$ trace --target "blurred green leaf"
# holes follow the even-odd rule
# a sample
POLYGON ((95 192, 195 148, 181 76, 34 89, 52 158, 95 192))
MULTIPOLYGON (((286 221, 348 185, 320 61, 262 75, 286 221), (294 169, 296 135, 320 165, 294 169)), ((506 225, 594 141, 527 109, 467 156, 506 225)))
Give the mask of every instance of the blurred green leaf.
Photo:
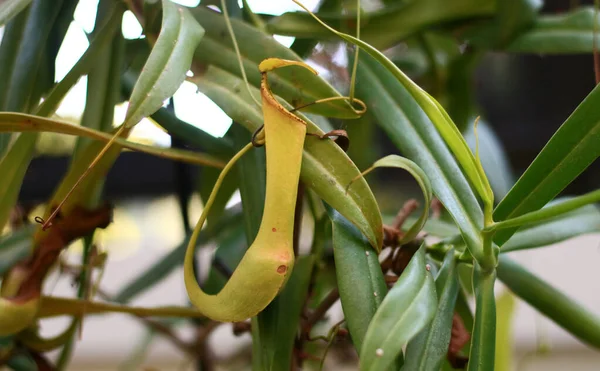
MULTIPOLYGON (((305 138, 304 152, 300 178, 302 182, 312 189, 326 202, 337 210, 361 230, 375 249, 380 249, 382 241, 382 224, 378 206, 368 185, 364 179, 360 179, 354 183, 346 194, 346 187, 360 172, 339 146, 329 139, 321 139, 315 136, 310 135, 305 138)), ((196 81, 200 91, 205 94, 225 111, 234 120, 253 132, 263 124, 262 112, 250 99, 241 79, 211 65, 200 79, 196 81)), ((307 132, 320 135, 325 134, 313 122, 300 115, 308 124, 307 132)), ((253 94, 258 94, 258 89, 252 88, 253 94)))
POLYGON ((2 26, 8 22, 26 8, 33 0, 3 0, 0 4, 0 26, 2 26))
MULTIPOLYGON (((390 74, 390 78, 400 83, 410 96, 427 116, 453 154, 473 188, 486 206, 484 210, 490 208, 493 201, 493 194, 488 181, 479 163, 469 148, 464 138, 443 107, 430 95, 421 88, 407 76, 391 61, 382 53, 368 44, 352 36, 329 29, 347 42, 351 43, 363 50, 378 62, 390 74)), ((478 252, 480 244, 471 244, 467 241, 468 246, 472 249, 474 254, 478 252)), ((368 58, 363 53, 363 61, 368 58)))
MULTIPOLYGON (((70 135, 82 136, 103 142, 108 142, 113 138, 111 134, 84 127, 37 116, 15 113, 10 113, 0 112, 0 132, 52 132, 70 135)), ((224 167, 224 162, 205 154, 184 150, 169 148, 163 148, 135 143, 122 138, 118 138, 113 141, 125 148, 173 160, 182 161, 195 164, 215 167, 220 168, 224 167)))
MULTIPOLYGON (((583 7, 563 14, 548 14, 538 17, 532 28, 518 36, 516 39, 507 46, 506 51, 514 53, 553 54, 570 54, 591 53, 593 50, 594 11, 592 7, 583 7)), ((596 47, 600 47, 600 40, 597 42, 596 47)))
POLYGON ((371 57, 362 52, 357 75, 357 96, 364 100, 380 125, 400 151, 422 168, 429 178, 435 195, 441 201, 461 230, 466 240, 471 244, 481 245, 479 230, 482 224, 483 214, 466 178, 452 154, 431 122, 403 85, 384 67, 371 57))
POLYGON ((583 342, 596 348, 600 348, 600 318, 593 313, 584 308, 574 300, 533 274, 505 255, 500 255, 499 262, 497 269, 499 279, 518 296, 564 329, 583 342))
POLYGON ((411 160, 395 155, 389 155, 378 160, 369 168, 362 173, 365 174, 377 168, 382 167, 400 168, 408 171, 418 184, 423 194, 424 200, 421 215, 415 223, 406 231, 401 240, 400 243, 404 244, 409 242, 416 238, 416 237, 426 223, 429 216, 429 209, 432 198, 432 189, 429 179, 420 167, 411 160))
MULTIPOLYGON (((206 33, 197 50, 194 57, 194 78, 204 79, 204 67, 199 64, 212 64, 240 78, 241 73, 237 57, 233 49, 231 38, 227 29, 222 15, 212 10, 200 6, 190 10, 199 23, 206 29, 206 33)), ((292 60, 301 60, 294 52, 282 45, 270 36, 239 20, 232 19, 231 23, 239 46, 245 70, 250 84, 256 87, 260 87, 260 74, 257 65, 263 60, 270 57, 292 60)), ((279 69, 269 74, 270 85, 274 93, 282 97, 296 107, 311 103, 319 99, 340 96, 340 94, 323 79, 304 69, 279 69)), ((346 100, 337 100, 330 102, 308 106, 305 111, 319 114, 330 117, 349 118, 354 118, 358 117, 346 100)), ((245 85, 236 84, 235 93, 238 89, 245 90, 245 85)), ((255 93, 255 97, 261 96, 255 93)))
POLYGON ((514 295, 506 289, 497 300, 497 310, 498 314, 497 321, 496 344, 496 354, 494 368, 495 371, 509 371, 513 370, 514 359, 513 350, 513 331, 512 329, 514 314, 515 316, 516 302, 514 295))
POLYGON ((485 371, 494 369, 495 359, 496 323, 496 306, 494 294, 494 286, 496 278, 496 271, 488 272, 484 272, 476 262, 473 272, 473 283, 476 301, 476 306, 475 321, 473 329, 469 356, 468 371, 485 371))
POLYGON ((343 311, 354 346, 360 355, 365 335, 371 321, 387 292, 387 288, 377 255, 371 248, 368 242, 356 227, 336 211, 328 207, 327 209, 332 222, 332 235, 337 283, 343 311))
POLYGON ((9 219, 11 210, 16 203, 24 176, 32 157, 37 137, 37 134, 24 134, 19 136, 10 149, 0 162, 0 174, 2 174, 2 180, 0 183, 0 198, 1 202, 0 209, 0 231, 3 230, 9 219))
MULTIPOLYGON (((124 39, 121 32, 114 32, 110 46, 102 48, 102 52, 96 58, 93 66, 88 73, 87 88, 85 107, 81 121, 81 126, 105 132, 109 132, 113 127, 115 105, 120 102, 120 81, 122 73, 124 50, 124 39)), ((101 27, 106 22, 110 22, 112 18, 112 8, 118 6, 112 1, 99 1, 94 36, 101 37, 104 31, 101 27)), ((86 138, 78 138, 75 147, 73 158, 90 140, 86 138)), ((116 17, 118 21, 122 19, 120 11, 116 17)))
MULTIPOLYGON (((485 54, 477 49, 467 49, 463 53, 456 56, 449 63, 447 69, 448 76, 446 82, 445 93, 447 100, 447 110, 449 115, 454 121, 458 129, 465 135, 465 139, 468 141, 467 134, 473 126, 472 116, 476 108, 476 104, 474 74, 481 61, 481 57, 485 54)), ((486 150, 482 145, 479 150, 486 150)), ((469 143, 471 150, 475 148, 469 143)))
MULTIPOLYGON (((500 200, 506 195, 515 182, 514 176, 505 149, 492 129, 486 122, 480 120, 477 129, 479 145, 479 153, 482 164, 488 178, 496 199, 500 200)), ((475 151, 476 145, 473 127, 473 126, 466 130, 465 137, 470 148, 475 151)))
MULTIPOLYGON (((12 35, 7 33, 2 41, 8 37, 16 37, 17 45, 13 45, 12 53, 1 61, 5 63, 0 69, 4 80, 0 89, 6 94, 4 103, 0 109, 8 111, 27 111, 39 102, 30 102, 31 95, 36 86, 38 74, 49 37, 53 26, 61 9, 64 0, 34 0, 26 13, 22 13, 26 20, 19 30, 15 30, 16 34, 12 35)), ((22 21, 22 17, 16 17, 14 21, 22 21)), ((12 43, 7 41, 8 46, 12 43)))
POLYGON ((35 115, 48 117, 54 114, 60 103, 72 87, 77 83, 81 76, 88 74, 95 64, 107 45, 111 42, 121 23, 124 9, 122 5, 114 2, 109 14, 98 30, 95 33, 96 35, 84 53, 59 83, 55 85, 39 106, 35 110, 35 115))
POLYGON ((28 354, 24 352, 20 352, 13 355, 8 359, 7 364, 12 370, 17 371, 39 371, 38 365, 33 358, 28 354))
POLYGON ((415 254, 405 270, 386 296, 374 316, 367 330, 360 355, 360 370, 387 370, 393 363, 395 359, 401 352, 404 345, 409 341, 431 321, 437 308, 437 299, 434 280, 430 272, 426 271, 425 256, 425 249, 423 245, 415 254))
POLYGON ((157 111, 163 104, 164 100, 172 96, 186 78, 186 74, 190 67, 195 50, 205 31, 191 15, 188 9, 174 4, 169 0, 163 0, 163 17, 161 31, 136 84, 132 91, 124 123, 124 127, 131 127, 137 124, 143 118, 157 111))
MULTIPOLYGON (((428 27, 432 27, 449 22, 480 18, 492 15, 495 9, 495 1, 483 0, 455 0, 451 2, 444 0, 418 0, 386 6, 383 10, 364 14, 361 18, 361 39, 377 48, 382 50, 390 47, 409 36, 428 27)), ((332 35, 313 21, 311 17, 305 12, 289 12, 271 19, 267 25, 270 33, 303 38, 330 39, 332 35)), ((355 29, 356 21, 356 14, 341 15, 337 13, 317 13, 318 17, 336 29, 342 31, 346 28, 355 29)))
POLYGON ((0 238, 0 276, 2 276, 17 263, 23 260, 31 253, 35 228, 34 226, 29 226, 22 228, 0 238))
MULTIPOLYGON (((494 220, 501 221, 519 216, 532 211, 538 210, 551 200, 592 163, 600 154, 600 112, 597 108, 600 103, 600 85, 598 85, 575 110, 552 137, 518 181, 496 208, 494 212, 494 220)), ((504 244, 516 230, 511 229, 506 231, 499 231, 494 238, 494 242, 500 246, 504 244)))
POLYGON ((481 25, 477 26, 470 30, 466 36, 467 41, 474 46, 488 49, 496 47, 502 48, 511 42, 517 36, 532 26, 537 18, 537 14, 543 4, 543 0, 502 0, 496 2, 496 10, 494 18, 490 20, 483 21, 481 25))
POLYGON ((577 210, 547 221, 541 223, 523 227, 502 246, 501 253, 532 248, 543 247, 585 234, 589 233, 600 232, 600 211, 596 205, 589 205, 577 210))
POLYGON ((435 280, 436 290, 438 298, 436 311, 431 323, 418 334, 408 343, 403 371, 420 370, 439 370, 448 352, 448 346, 450 342, 456 300, 460 289, 456 267, 456 261, 454 255, 454 250, 450 248, 445 257, 442 266, 435 280))

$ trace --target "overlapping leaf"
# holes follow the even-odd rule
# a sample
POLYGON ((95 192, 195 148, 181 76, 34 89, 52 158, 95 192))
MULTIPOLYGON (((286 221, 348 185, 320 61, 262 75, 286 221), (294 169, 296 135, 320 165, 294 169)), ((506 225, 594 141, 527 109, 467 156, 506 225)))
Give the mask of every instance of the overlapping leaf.
MULTIPOLYGON (((506 47, 507 52, 520 53, 545 54, 572 54, 589 53, 593 51, 594 45, 593 37, 594 23, 594 10, 590 7, 582 7, 566 13, 560 14, 548 14, 538 17, 532 28, 520 35, 506 47)), ((600 39, 598 39, 595 47, 600 47, 600 39)))
POLYGON ((450 341, 456 300, 460 289, 454 254, 454 250, 450 249, 446 255, 441 268, 435 280, 436 290, 438 297, 438 303, 435 315, 429 325, 410 341, 407 347, 406 360, 402 370, 407 371, 419 370, 420 371, 439 370, 448 352, 448 346, 450 341))
MULTIPOLYGON (((418 0, 420 1, 402 2, 387 6, 383 10, 372 13, 368 13, 362 17, 361 39, 379 49, 385 49, 390 47, 407 37, 429 27, 449 22, 466 20, 489 16, 493 14, 496 5, 494 1, 462 0, 456 0, 451 2, 443 0, 418 0)), ((268 24, 268 30, 276 34, 307 38, 328 39, 332 37, 326 30, 314 23, 309 15, 303 12, 289 12, 273 19, 268 24)), ((355 27, 356 19, 354 14, 343 15, 322 13, 317 15, 337 30, 355 27)))
POLYGON ((479 229, 482 223, 483 214, 465 176, 440 135, 422 110, 403 86, 382 66, 377 61, 363 53, 361 54, 357 77, 357 95, 363 99, 377 119, 377 123, 382 127, 402 154, 420 166, 429 177, 434 193, 441 201, 461 230, 466 239, 472 244, 480 244, 479 229))
MULTIPOLYGON (((532 211, 538 210, 551 200, 592 163, 596 160, 600 153, 600 112, 597 108, 600 103, 600 85, 593 90, 556 132, 529 167, 494 211, 494 220, 501 221, 519 216, 532 211)), ((494 240, 498 245, 504 244, 516 230, 512 229, 497 233, 494 240)))
POLYGON ((387 370, 393 363, 395 359, 401 352, 404 345, 409 341, 431 321, 437 308, 437 299, 434 280, 430 272, 426 268, 424 247, 421 247, 412 258, 409 264, 393 287, 389 291, 372 320, 367 330, 360 354, 360 371, 367 371, 387 370))

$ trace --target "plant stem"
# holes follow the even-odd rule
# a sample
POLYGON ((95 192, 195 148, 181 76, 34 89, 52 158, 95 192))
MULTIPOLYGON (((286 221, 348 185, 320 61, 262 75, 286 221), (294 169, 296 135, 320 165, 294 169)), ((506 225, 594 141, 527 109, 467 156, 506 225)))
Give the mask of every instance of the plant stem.
POLYGON ((581 196, 535 211, 527 213, 518 217, 495 223, 484 229, 484 232, 495 232, 499 230, 523 226, 523 225, 541 222, 561 215, 577 209, 586 205, 600 201, 600 189, 581 196))

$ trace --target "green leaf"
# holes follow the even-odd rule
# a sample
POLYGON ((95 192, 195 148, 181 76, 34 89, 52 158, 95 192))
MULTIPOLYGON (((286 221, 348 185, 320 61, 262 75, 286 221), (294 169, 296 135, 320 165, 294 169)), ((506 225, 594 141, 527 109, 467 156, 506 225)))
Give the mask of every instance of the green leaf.
MULTIPOLYGON (((108 132, 113 128, 114 114, 114 106, 120 102, 121 95, 120 82, 122 71, 124 51, 124 39, 121 32, 115 32, 109 47, 103 48, 102 52, 96 59, 88 75, 85 108, 81 121, 81 126, 101 131, 108 132)), ((106 22, 110 22, 115 3, 111 1, 100 1, 98 5, 95 30, 97 36, 104 31, 100 27, 106 22)), ((78 138, 76 143, 73 157, 76 157, 77 152, 91 141, 86 138, 78 138)), ((122 16, 117 16, 117 20, 121 20, 122 16)))
POLYGON ((0 276, 2 276, 17 263, 23 260, 31 253, 33 242, 33 237, 35 230, 34 226, 27 226, 11 233, 0 238, 0 276))
POLYGON ((435 280, 436 290, 438 297, 438 303, 435 314, 431 323, 409 342, 406 353, 406 360, 402 370, 406 371, 413 370, 429 370, 434 371, 440 369, 445 358, 448 352, 448 346, 450 342, 456 300, 460 289, 456 267, 456 261, 454 255, 454 250, 450 248, 445 257, 442 266, 435 280))
POLYGON ((336 211, 328 207, 327 210, 332 222, 332 238, 338 289, 344 314, 353 343, 359 355, 363 345, 364 338, 370 323, 388 290, 383 275, 377 255, 371 248, 368 242, 358 229, 336 211))
POLYGON ((502 246, 501 253, 532 248, 542 247, 563 241, 581 235, 589 233, 600 232, 600 211, 596 205, 589 205, 577 210, 547 221, 522 228, 502 246))
POLYGON ((94 66, 103 51, 113 38, 121 23, 124 9, 122 5, 114 2, 110 11, 105 20, 96 33, 97 36, 92 40, 89 46, 81 57, 71 69, 59 83, 55 85, 43 102, 36 108, 35 113, 39 116, 44 116, 48 117, 54 114, 59 105, 70 89, 76 84, 80 77, 87 74, 94 66))
POLYGON ((473 287, 475 292, 476 304, 475 322, 472 333, 471 346, 469 356, 468 371, 480 371, 493 370, 495 361, 496 321, 496 307, 494 293, 494 286, 496 278, 496 271, 488 272, 483 272, 476 262, 473 272, 473 287))
MULTIPOLYGON (((496 199, 500 200, 506 195, 515 182, 514 176, 507 155, 503 146, 490 126, 485 122, 480 119, 477 130, 479 145, 479 153, 482 165, 488 178, 496 199)), ((475 151, 476 145, 473 125, 465 132, 465 138, 471 149, 475 151)))
POLYGON ((1 202, 0 211, 0 231, 3 230, 9 219, 11 209, 16 204, 23 179, 33 155, 37 138, 37 134, 23 134, 18 137, 7 154, 0 160, 0 174, 2 174, 2 180, 0 183, 0 198, 1 202))
POLYGON ((137 124, 143 118, 157 111, 163 104, 164 100, 172 96, 186 78, 186 73, 190 68, 195 50, 204 34, 204 30, 194 19, 186 8, 177 6, 168 0, 163 0, 163 17, 161 31, 131 95, 128 108, 124 122, 124 127, 131 127, 137 124))
MULTIPOLYGON (((237 57, 233 48, 232 41, 223 18, 221 14, 201 6, 190 10, 198 22, 204 26, 206 33, 194 55, 195 68, 202 64, 212 64, 240 78, 241 73, 237 57)), ((256 87, 260 87, 260 75, 257 65, 266 58, 277 58, 300 61, 300 57, 268 35, 240 20, 232 19, 231 23, 239 46, 245 70, 250 84, 256 87)), ((269 74, 269 81, 274 93, 282 97, 296 107, 311 103, 319 99, 338 96, 342 96, 323 79, 304 69, 279 69, 269 74)), ((347 118, 359 117, 346 100, 337 100, 306 107, 306 111, 330 117, 347 118)), ((203 68, 197 68, 192 70, 203 79, 203 68)), ((244 84, 236 84, 235 88, 245 90, 244 84)), ((255 92, 254 97, 260 97, 255 92)))
POLYGON ((376 122, 383 128, 389 137, 402 153, 422 168, 429 178, 435 195, 444 205, 460 229, 465 239, 469 244, 481 246, 479 230, 482 225, 483 215, 476 199, 462 171, 441 137, 425 114, 401 83, 396 80, 393 75, 375 60, 364 54, 361 54, 357 77, 357 95, 363 99, 376 118, 376 122))
POLYGON ((421 168, 411 160, 395 155, 389 155, 378 160, 369 168, 363 172, 363 176, 375 169, 381 167, 401 168, 409 172, 417 182, 423 194, 424 199, 423 206, 423 210, 421 215, 415 223, 405 233, 400 242, 402 244, 408 243, 414 239, 423 228, 429 216, 429 209, 432 198, 432 190, 430 182, 428 178, 421 168))
MULTIPOLYGON (((600 112, 597 108, 600 103, 600 84, 590 93, 552 137, 518 181, 496 208, 494 212, 494 220, 499 221, 517 217, 531 211, 538 210, 551 200, 592 163, 600 154, 600 112)), ((495 234, 494 242, 500 246, 506 242, 515 231, 515 228, 495 234)))
MULTIPOLYGON (((10 209, 16 201, 22 181, 33 154, 38 135, 34 133, 24 133, 19 136, 8 154, 4 156, 0 162, 0 173, 5 174, 3 181, 0 185, 0 199, 2 203, 0 210, 0 230, 5 225, 10 209)), ((47 98, 37 109, 38 115, 51 115, 68 91, 77 81, 81 75, 87 72, 97 54, 110 39, 120 20, 116 15, 123 9, 119 6, 115 6, 114 14, 103 28, 98 38, 91 44, 82 57, 60 83, 56 85, 47 98)), ((10 71, 12 63, 18 63, 18 55, 15 53, 15 61, 0 59, 0 71, 10 71)), ((11 79, 7 81, 0 81, 0 105, 2 104, 1 99, 2 89, 10 89, 11 79)), ((30 14, 28 20, 34 23, 43 21, 30 14)), ((10 109, 9 102, 5 102, 4 108, 10 109)), ((3 40, 9 36, 8 29, 3 40)), ((19 15, 11 24, 17 20, 23 15, 19 15)), ((27 69, 27 65, 18 67, 27 69)), ((4 41, 1 47, 4 51, 4 41)), ((38 17, 43 17, 38 12, 38 17)), ((59 4, 54 4, 58 8, 59 4)), ((37 30, 37 26, 32 27, 37 30)), ((32 41, 35 36, 31 36, 32 41)))
POLYGON ((564 329, 583 342, 596 348, 600 348, 600 318, 593 313, 584 308, 574 300, 533 274, 505 255, 501 255, 497 269, 499 279, 518 296, 564 329))
MULTIPOLYGON (((5 96, 4 104, 0 106, 0 110, 17 111, 27 111, 38 102, 29 102, 36 85, 38 74, 52 28, 57 18, 64 0, 49 1, 41 0, 34 0, 26 12, 21 13, 26 19, 22 25, 20 30, 14 35, 6 33, 2 43, 8 37, 16 37, 19 42, 7 58, 2 60, 0 71, 4 77, 0 88, 5 96)), ((16 21, 23 20, 17 16, 16 21)))
POLYGON ((469 182, 483 200, 486 205, 493 203, 493 194, 486 176, 478 162, 468 146, 464 138, 456 126, 442 106, 430 95, 422 89, 407 76, 390 60, 382 53, 368 44, 347 34, 337 33, 338 36, 362 49, 389 71, 392 76, 401 84, 427 116, 434 125, 436 129, 439 133, 456 158, 469 182))
MULTIPOLYGON (((170 274, 174 270, 182 264, 189 239, 189 235, 182 243, 175 248, 159 258, 154 264, 144 270, 135 278, 127 284, 114 296, 113 301, 120 303, 126 303, 132 300, 133 298, 151 288, 170 274)), ((201 231, 197 242, 197 246, 201 246, 206 244, 217 236, 229 232, 227 231, 242 222, 242 213, 239 207, 234 207, 223 214, 217 223, 207 227, 201 231)))
MULTIPOLYGON (((104 142, 108 142, 112 139, 113 135, 81 126, 58 121, 37 116, 15 113, 0 112, 0 132, 52 132, 70 135, 81 136, 104 142)), ((224 166, 224 162, 205 154, 184 150, 168 148, 161 148, 148 145, 138 144, 122 138, 116 138, 113 142, 125 148, 173 160, 220 168, 224 166)))
MULTIPOLYGON (((512 42, 507 46, 506 51, 514 53, 549 54, 571 54, 592 53, 594 44, 593 38, 594 22, 594 10, 590 7, 582 7, 566 13, 560 14, 548 14, 538 17, 532 28, 520 35, 512 42)), ((600 39, 595 46, 600 47, 600 39)))
POLYGON ((374 371, 379 370, 386 370, 393 364, 394 360, 401 352, 403 346, 409 341, 431 321, 437 308, 437 299, 434 281, 430 273, 426 270, 424 245, 415 254, 405 270, 386 296, 370 324, 365 337, 360 355, 360 370, 374 371))
POLYGON ((497 1, 496 10, 496 14, 493 20, 484 22, 481 26, 472 28, 466 37, 467 41, 474 46, 488 49, 496 47, 500 48, 507 45, 518 35, 532 26, 543 3, 543 0, 505 0, 503 1, 497 1))
MULTIPOLYGON (((433 27, 440 24, 482 17, 487 17, 495 13, 495 1, 465 0, 455 0, 451 2, 443 0, 417 0, 406 4, 402 2, 393 6, 389 6, 378 12, 367 13, 361 17, 361 39, 381 50, 389 48, 405 38, 426 28, 433 27)), ((310 16, 304 12, 289 12, 271 19, 268 24, 268 31, 277 34, 302 38, 329 39, 331 35, 312 21, 310 16)), ((354 14, 344 15, 328 13, 319 13, 318 16, 337 30, 342 30, 350 25, 356 25, 356 18, 354 14)))
POLYGON ((587 205, 595 203, 600 201, 600 189, 580 196, 574 197, 565 201, 558 202, 550 206, 524 214, 520 216, 502 221, 494 224, 490 228, 495 230, 499 230, 537 223, 560 216, 587 205))
POLYGON ((22 11, 33 1, 31 0, 5 0, 0 3, 0 25, 1 27, 22 11))
MULTIPOLYGON (((357 180, 346 194, 346 187, 360 172, 339 146, 329 139, 322 139, 309 135, 305 140, 303 159, 300 178, 302 182, 312 189, 326 202, 337 210, 361 230, 376 250, 380 249, 382 242, 382 224, 378 206, 368 185, 364 179, 357 180)), ((215 67, 211 66, 197 82, 200 91, 205 94, 218 105, 234 120, 253 132, 261 126, 263 122, 262 114, 258 107, 251 101, 241 79, 215 67)), ((308 123, 308 132, 320 135, 325 133, 313 123, 299 114, 308 123)), ((252 88, 253 94, 258 94, 257 90, 252 88)))
POLYGON ((496 353, 494 369, 496 371, 509 371, 513 370, 513 363, 515 359, 513 353, 513 331, 512 329, 514 314, 515 316, 516 302, 514 295, 506 289, 497 300, 497 309, 498 315, 497 322, 496 345, 496 353))

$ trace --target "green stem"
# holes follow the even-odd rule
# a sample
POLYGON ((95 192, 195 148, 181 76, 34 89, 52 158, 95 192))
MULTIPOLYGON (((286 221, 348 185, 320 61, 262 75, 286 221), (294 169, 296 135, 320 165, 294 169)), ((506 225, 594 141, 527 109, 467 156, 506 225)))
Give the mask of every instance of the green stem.
POLYGON ((484 229, 484 232, 490 232, 494 233, 499 230, 523 226, 523 225, 541 222, 553 218, 577 209, 586 205, 600 201, 600 189, 581 196, 576 197, 567 201, 561 202, 557 204, 510 219, 492 224, 484 229))

